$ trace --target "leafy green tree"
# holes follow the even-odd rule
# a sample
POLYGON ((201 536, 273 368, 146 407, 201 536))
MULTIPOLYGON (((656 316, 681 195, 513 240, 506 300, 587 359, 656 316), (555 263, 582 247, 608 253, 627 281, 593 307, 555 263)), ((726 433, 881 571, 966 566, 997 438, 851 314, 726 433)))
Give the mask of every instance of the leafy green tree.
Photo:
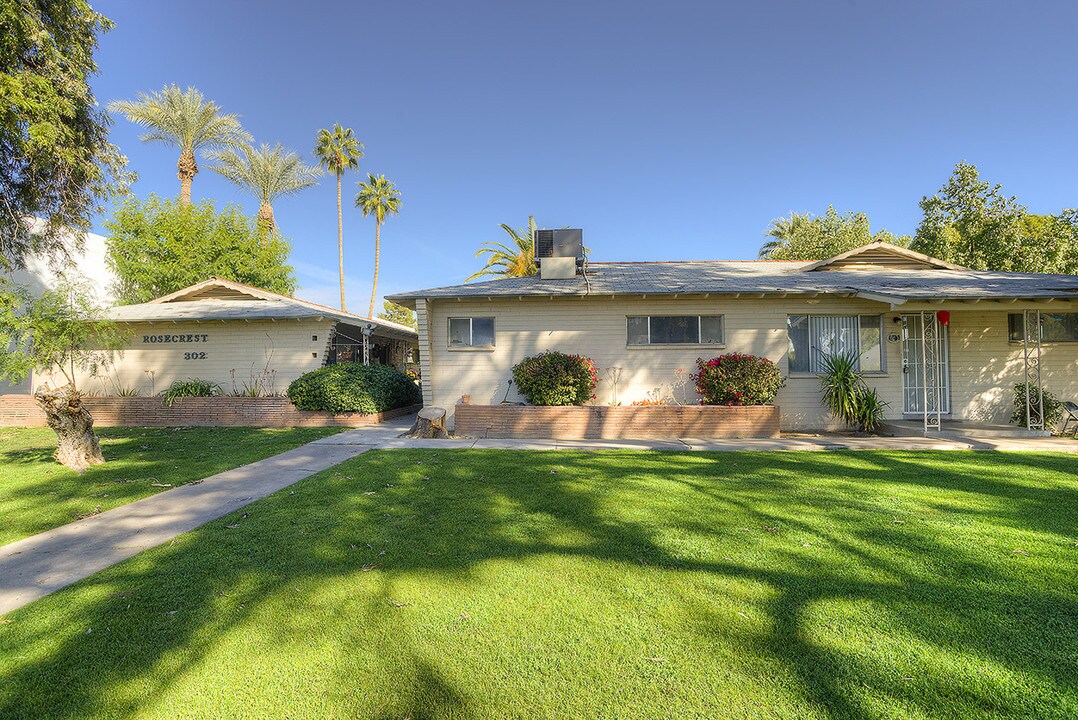
POLYGON ((211 168, 254 196, 260 203, 257 218, 260 227, 264 229, 267 238, 271 237, 276 226, 272 204, 280 197, 298 192, 316 184, 321 172, 320 168, 305 165, 296 153, 284 150, 280 144, 273 147, 264 144, 258 149, 246 145, 237 149, 229 148, 218 151, 211 158, 217 163, 211 168))
POLYGON ((94 303, 86 289, 66 281, 36 298, 0 279, 0 376, 18 383, 34 370, 59 374, 66 381, 64 385, 54 388, 46 384, 34 390, 35 400, 45 413, 49 425, 57 435, 58 444, 55 456, 59 462, 81 474, 90 465, 105 463, 93 426, 93 418, 82 402, 82 396, 76 384, 79 371, 95 373, 104 369, 124 344, 125 335, 94 303))
POLYGON ((177 165, 178 177, 181 183, 180 206, 191 204, 191 184, 198 171, 196 153, 200 151, 212 151, 230 147, 239 147, 249 142, 252 137, 242 129, 237 114, 224 114, 215 102, 206 100, 199 90, 190 87, 185 91, 174 85, 167 85, 159 92, 148 94, 140 93, 136 101, 114 101, 108 105, 108 111, 125 115, 127 119, 147 129, 140 139, 145 142, 159 142, 181 150, 177 165))
POLYGON ((863 213, 848 213, 841 215, 830 205, 823 216, 814 216, 809 213, 791 213, 790 218, 780 218, 773 221, 765 234, 772 239, 762 246, 759 254, 761 258, 775 260, 819 260, 826 259, 875 241, 883 241, 904 247, 910 243, 909 236, 896 236, 884 229, 873 235, 868 217, 863 213))
POLYGON ((90 231, 92 218, 106 200, 130 178, 123 170, 126 160, 108 140, 109 117, 98 109, 88 80, 99 71, 93 57, 99 35, 112 27, 112 23, 83 0, 19 1, 0 2, 0 217, 0 270, 23 266, 26 256, 38 252, 63 258, 81 246, 80 232, 90 231))
POLYGON ((116 295, 120 304, 145 302, 215 276, 240 282, 284 294, 293 294, 296 285, 293 269, 286 262, 290 249, 289 243, 275 233, 268 238, 238 206, 229 205, 219 214, 210 200, 182 208, 176 201, 151 196, 143 201, 132 199, 123 204, 105 226, 107 231, 108 265, 117 275, 116 295))
POLYGON ((486 265, 478 271, 467 278, 466 282, 482 277, 491 276, 497 278, 525 277, 537 274, 538 270, 535 260, 534 238, 537 227, 534 217, 529 215, 527 229, 515 229, 504 223, 499 226, 509 237, 509 243, 491 241, 485 242, 475 254, 476 257, 487 256, 486 265))
POLYGON ((345 171, 359 168, 359 161, 363 156, 363 144, 356 139, 351 128, 343 128, 339 123, 334 125, 333 130, 321 129, 316 138, 315 156, 319 159, 320 166, 329 172, 336 175, 337 183, 338 239, 340 297, 340 310, 346 311, 343 254, 342 177, 345 171))
POLYGON ((386 300, 383 303, 383 311, 378 314, 378 318, 416 329, 417 323, 415 312, 410 309, 386 300))
POLYGON ((946 184, 933 197, 924 197, 920 202, 923 218, 916 231, 911 249, 976 270, 1024 270, 1030 259, 1023 256, 1023 221, 1027 211, 1015 198, 1005 196, 1000 185, 993 185, 981 179, 975 165, 959 162, 946 184))
POLYGON ((380 260, 380 228, 387 216, 399 213, 401 205, 400 193, 391 181, 387 180, 384 175, 375 176, 368 172, 368 181, 358 183, 359 187, 356 198, 355 203, 365 217, 374 216, 376 224, 374 269, 371 300, 369 308, 368 317, 373 317, 375 300, 376 299, 380 260))

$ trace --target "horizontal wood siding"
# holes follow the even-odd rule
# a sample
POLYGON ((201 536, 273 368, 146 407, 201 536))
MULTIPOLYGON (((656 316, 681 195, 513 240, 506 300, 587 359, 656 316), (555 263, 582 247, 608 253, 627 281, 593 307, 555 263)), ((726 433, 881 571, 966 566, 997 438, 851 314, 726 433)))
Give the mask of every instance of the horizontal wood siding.
MULTIPOLYGON (((425 404, 445 407, 451 418, 462 395, 469 394, 474 405, 497 404, 505 397, 512 366, 524 357, 550 349, 587 355, 596 362, 600 380, 594 405, 629 404, 675 383, 678 369, 692 373, 697 356, 707 358, 730 352, 749 353, 774 360, 787 379, 775 402, 781 407, 784 430, 836 429, 836 425, 820 404, 819 380, 813 375, 788 376, 786 316, 793 314, 882 314, 887 373, 865 377, 889 405, 888 418, 903 417, 901 342, 886 342, 887 334, 901 334, 901 326, 892 321, 903 313, 925 309, 950 311, 953 418, 1005 422, 1010 415, 1013 384, 1022 380, 1021 346, 1007 343, 1007 312, 1020 312, 1024 304, 908 304, 894 310, 887 304, 864 300, 822 297, 812 302, 802 298, 600 297, 546 299, 442 300, 428 303, 430 364, 424 368, 425 404), (626 347, 626 315, 724 314, 726 345, 626 347), (494 316, 497 342, 493 350, 449 350, 448 345, 448 317, 494 316), (622 369, 616 392, 607 370, 616 366, 622 369)), ((1078 399, 1078 344, 1045 345, 1043 369, 1046 388, 1067 399, 1078 399)), ((678 392, 678 401, 692 405, 697 398, 690 379, 678 392)), ((1051 310, 1077 310, 1069 303, 1051 303, 1051 310)), ((507 399, 523 400, 513 388, 507 399)))

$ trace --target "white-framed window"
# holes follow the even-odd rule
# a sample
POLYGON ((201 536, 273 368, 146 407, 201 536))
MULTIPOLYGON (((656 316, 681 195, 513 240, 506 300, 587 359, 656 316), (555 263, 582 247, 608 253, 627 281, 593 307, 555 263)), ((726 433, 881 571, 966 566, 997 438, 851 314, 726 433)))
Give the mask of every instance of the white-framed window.
MULTIPOLYGON (((1078 313, 1072 312, 1056 312, 1052 313, 1041 311, 1041 341, 1045 343, 1061 343, 1078 342, 1078 313)), ((1023 343, 1025 333, 1023 313, 1009 313, 1008 318, 1008 338, 1010 342, 1023 343)))
POLYGON ((723 315, 691 316, 627 316, 627 345, 692 344, 722 344, 724 340, 724 320, 723 315))
POLYGON ((858 354, 860 371, 866 373, 882 373, 886 371, 884 347, 882 340, 882 315, 835 316, 825 315, 790 315, 788 319, 788 355, 789 373, 811 373, 822 372, 825 360, 835 354, 852 352, 858 354))
POLYGON ((448 319, 449 325, 449 347, 495 347, 495 319, 491 317, 451 317, 448 319))

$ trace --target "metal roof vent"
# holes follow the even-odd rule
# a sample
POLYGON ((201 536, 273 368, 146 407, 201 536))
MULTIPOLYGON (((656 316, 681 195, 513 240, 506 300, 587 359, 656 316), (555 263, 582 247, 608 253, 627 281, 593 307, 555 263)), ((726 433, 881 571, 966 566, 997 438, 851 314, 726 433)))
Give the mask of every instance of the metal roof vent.
POLYGON ((543 279, 569 279, 575 277, 584 260, 582 229, 561 229, 559 230, 537 230, 534 237, 535 257, 543 279))

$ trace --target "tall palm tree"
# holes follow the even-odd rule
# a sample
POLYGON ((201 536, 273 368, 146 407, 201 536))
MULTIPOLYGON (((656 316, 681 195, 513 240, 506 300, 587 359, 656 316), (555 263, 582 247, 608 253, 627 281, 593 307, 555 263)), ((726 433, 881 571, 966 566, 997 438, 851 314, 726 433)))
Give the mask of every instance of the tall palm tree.
POLYGON ((250 141, 252 137, 242 129, 237 114, 221 114, 221 109, 215 102, 206 100, 197 89, 190 87, 185 91, 174 85, 167 85, 159 92, 148 94, 140 93, 135 101, 114 101, 108 105, 108 111, 125 115, 127 119, 148 129, 140 138, 143 142, 160 142, 180 149, 180 155, 177 165, 177 176, 181 183, 180 204, 184 208, 191 203, 191 184, 198 171, 196 154, 199 150, 208 151, 240 146, 250 141))
POLYGON ((370 305, 368 317, 373 317, 377 288, 380 258, 380 227, 388 215, 398 213, 401 205, 400 193, 391 181, 387 180, 384 175, 375 176, 368 172, 368 181, 358 183, 359 187, 355 203, 365 217, 373 215, 376 222, 376 230, 374 275, 370 305))
POLYGON ((316 140, 315 156, 319 159, 321 167, 336 175, 337 185, 338 235, 340 297, 340 310, 345 311, 345 300, 343 254, 343 221, 341 191, 342 175, 347 170, 359 168, 359 161, 363 156, 363 144, 356 139, 351 128, 343 128, 338 122, 331 131, 326 129, 319 130, 316 140))
POLYGON ((260 204, 257 216, 259 226, 265 230, 268 240, 276 226, 272 204, 280 197, 294 193, 317 184, 317 178, 323 173, 319 167, 305 165, 297 154, 286 150, 279 144, 273 147, 264 144, 258 149, 245 145, 238 150, 230 148, 219 151, 210 157, 217 163, 210 168, 257 197, 260 204))
POLYGON ((523 277, 534 275, 538 272, 534 252, 534 238, 537 228, 534 216, 529 216, 527 230, 515 229, 504 223, 500 225, 510 238, 511 244, 496 242, 486 242, 475 254, 477 258, 488 254, 487 262, 484 267, 466 279, 467 282, 480 277, 491 276, 502 278, 523 277))

